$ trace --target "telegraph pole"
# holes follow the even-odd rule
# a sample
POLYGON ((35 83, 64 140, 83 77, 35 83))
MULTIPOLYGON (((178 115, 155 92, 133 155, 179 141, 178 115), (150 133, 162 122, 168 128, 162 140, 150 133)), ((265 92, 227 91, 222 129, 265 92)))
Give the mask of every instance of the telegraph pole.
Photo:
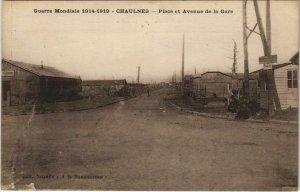
POLYGON ((172 83, 175 83, 176 82, 175 77, 175 70, 172 75, 172 83))
MULTIPOLYGON (((267 72, 268 90, 268 107, 269 115, 273 115, 274 111, 274 106, 273 102, 274 98, 274 91, 273 93, 274 87, 274 83, 273 85, 274 77, 274 73, 272 69, 268 69, 267 72)), ((270 1, 268 0, 266 0, 266 28, 267 52, 266 56, 270 57, 271 55, 271 28, 270 9, 270 1)))
POLYGON ((184 64, 185 54, 184 56, 185 52, 185 34, 183 34, 183 42, 182 47, 183 45, 182 50, 182 84, 184 81, 184 64))
POLYGON ((175 77, 174 75, 175 82, 176 84, 176 71, 175 69, 175 75, 174 73, 175 77))
POLYGON ((243 89, 244 87, 243 93, 244 91, 244 97, 246 101, 249 101, 249 71, 248 54, 248 43, 247 26, 247 0, 243 0, 243 39, 244 57, 244 84, 243 89))
MULTIPOLYGON (((263 48, 265 56, 267 56, 268 52, 268 44, 266 39, 263 25, 262 20, 260 14, 258 5, 257 0, 253 0, 253 2, 255 10, 257 21, 257 23, 259 28, 260 34, 258 35, 260 35, 263 46, 263 48)), ((270 13, 269 16, 270 18, 270 13)))
MULTIPOLYGON (((274 111, 274 105, 273 101, 275 102, 276 110, 281 110, 281 106, 279 98, 277 91, 277 88, 275 82, 274 74, 274 70, 270 69, 272 70, 267 70, 268 80, 269 86, 270 88, 268 94, 268 98, 269 98, 268 102, 269 110, 269 115, 273 115, 274 111)), ((266 31, 267 43, 268 47, 267 56, 272 57, 271 40, 271 23, 270 4, 270 0, 267 0, 266 3, 266 31)))
POLYGON ((264 52, 265 57, 260 57, 260 64, 264 64, 264 68, 266 71, 267 79, 266 83, 267 85, 268 111, 269 115, 273 115, 274 113, 274 103, 275 101, 276 108, 277 110, 281 110, 280 100, 279 99, 277 91, 276 84, 275 86, 274 72, 272 68, 273 63, 277 63, 277 55, 272 55, 271 46, 271 23, 270 4, 270 0, 266 0, 266 36, 265 34, 258 6, 257 0, 253 0, 257 21, 259 27, 260 35, 262 41, 264 52))
POLYGON ((138 66, 138 70, 137 83, 140 83, 140 66, 138 66))
POLYGON ((266 0, 266 27, 267 45, 268 49, 267 54, 269 57, 271 54, 271 22, 270 7, 270 0, 266 0))

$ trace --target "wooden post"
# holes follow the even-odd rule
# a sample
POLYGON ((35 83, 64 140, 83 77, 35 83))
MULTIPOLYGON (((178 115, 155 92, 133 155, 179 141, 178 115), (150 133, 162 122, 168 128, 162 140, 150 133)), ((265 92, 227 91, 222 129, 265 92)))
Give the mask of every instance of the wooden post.
MULTIPOLYGON (((269 114, 270 116, 274 114, 274 103, 275 101, 276 109, 277 110, 281 110, 281 107, 279 98, 275 82, 274 71, 273 69, 269 69, 271 70, 267 70, 268 82, 267 82, 269 86, 268 95, 268 102, 269 114)), ((271 24, 270 5, 270 0, 266 0, 266 30, 267 48, 267 56, 271 56, 272 52, 271 47, 271 24)))
POLYGON ((137 83, 140 83, 140 66, 138 66, 138 70, 137 83))
POLYGON ((246 101, 249 101, 249 72, 248 55, 248 46, 247 29, 247 0, 244 0, 243 3, 243 39, 244 57, 244 91, 244 97, 246 101))
MULTIPOLYGON (((270 6, 270 0, 266 0, 266 36, 265 34, 263 26, 258 7, 257 0, 253 0, 256 15, 260 33, 260 35, 262 42, 265 56, 271 57, 271 25, 270 6)), ((274 74, 274 70, 272 69, 268 69, 267 72, 267 80, 268 90, 267 94, 268 96, 268 112, 270 116, 274 114, 274 102, 275 100, 276 109, 281 111, 281 107, 280 102, 275 83, 274 74)))
MULTIPOLYGON (((274 77, 274 73, 273 69, 269 69, 267 70, 268 96, 268 112, 270 116, 274 114, 274 98, 273 100, 274 91, 273 93, 274 87, 273 81, 274 77)), ((267 56, 271 56, 271 31, 270 12, 270 1, 268 0, 266 0, 266 30, 267 48, 267 56)))
POLYGON ((185 54, 184 56, 185 52, 185 34, 183 34, 183 38, 182 49, 182 84, 184 81, 184 64, 185 54))
POLYGON ((174 77, 175 81, 175 85, 176 83, 176 71, 175 69, 175 75, 174 77))
POLYGON ((260 14, 258 5, 257 0, 253 0, 255 10, 257 21, 257 23, 259 28, 261 40, 263 45, 264 55, 267 55, 268 51, 268 46, 267 41, 265 35, 264 29, 262 21, 260 14))
POLYGON ((270 10, 270 0, 266 0, 266 34, 268 51, 267 52, 268 56, 272 55, 271 54, 271 25, 270 10))

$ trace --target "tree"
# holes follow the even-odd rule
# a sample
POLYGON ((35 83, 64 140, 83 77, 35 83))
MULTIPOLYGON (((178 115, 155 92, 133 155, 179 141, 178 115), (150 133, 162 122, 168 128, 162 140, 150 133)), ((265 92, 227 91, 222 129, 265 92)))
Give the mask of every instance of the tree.
POLYGON ((231 68, 232 74, 233 75, 235 75, 237 72, 237 63, 238 65, 237 58, 238 53, 236 41, 234 40, 233 39, 234 44, 233 49, 233 57, 226 57, 233 60, 233 63, 231 68))

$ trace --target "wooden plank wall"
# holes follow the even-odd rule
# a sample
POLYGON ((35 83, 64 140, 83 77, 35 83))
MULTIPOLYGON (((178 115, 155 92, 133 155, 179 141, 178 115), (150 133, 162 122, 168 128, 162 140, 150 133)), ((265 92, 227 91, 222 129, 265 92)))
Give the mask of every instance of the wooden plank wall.
POLYGON ((2 71, 8 70, 10 71, 14 71, 14 75, 10 78, 11 84, 11 105, 15 105, 35 102, 39 97, 40 87, 39 77, 31 73, 5 62, 3 62, 2 65, 2 71))
POLYGON ((298 66, 296 65, 289 65, 275 70, 274 74, 275 76, 275 81, 282 109, 286 109, 290 107, 297 108, 298 106, 298 88, 288 88, 287 77, 287 71, 292 70, 297 70, 298 72, 298 66))
MULTIPOLYGON (((299 73, 298 66, 296 65, 289 65, 275 70, 274 73, 275 78, 275 82, 278 94, 281 106, 282 109, 286 109, 290 107, 294 108, 298 108, 298 88, 288 88, 287 77, 287 71, 290 70, 297 70, 299 73)), ((265 90, 265 84, 267 80, 266 77, 266 72, 261 70, 260 75, 260 94, 259 92, 260 98, 260 108, 263 109, 267 110, 268 108, 268 103, 267 90, 265 90)))

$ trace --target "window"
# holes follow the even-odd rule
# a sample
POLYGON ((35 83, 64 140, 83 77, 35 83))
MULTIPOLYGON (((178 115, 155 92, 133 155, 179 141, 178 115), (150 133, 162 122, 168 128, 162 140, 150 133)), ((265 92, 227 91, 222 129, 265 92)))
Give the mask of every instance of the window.
POLYGON ((298 88, 298 79, 297 81, 298 77, 297 74, 297 70, 292 70, 294 71, 287 71, 287 78, 288 88, 298 88))

